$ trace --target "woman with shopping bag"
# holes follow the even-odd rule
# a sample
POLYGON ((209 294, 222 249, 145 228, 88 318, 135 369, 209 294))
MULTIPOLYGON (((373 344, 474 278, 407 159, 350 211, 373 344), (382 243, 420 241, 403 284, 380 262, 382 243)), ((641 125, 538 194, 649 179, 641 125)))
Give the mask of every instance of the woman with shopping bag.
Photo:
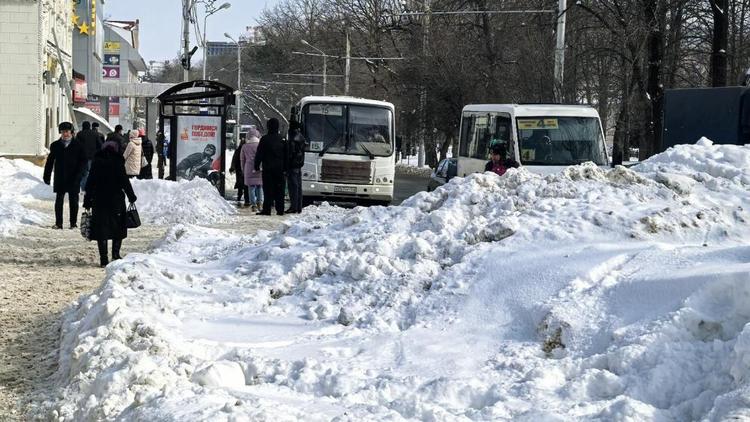
POLYGON ((125 169, 125 159, 118 153, 116 143, 107 141, 96 155, 93 161, 86 187, 86 193, 84 197, 84 208, 92 210, 90 226, 90 239, 97 241, 100 258, 100 264, 103 268, 108 264, 107 241, 112 239, 112 260, 120 259, 120 251, 122 240, 127 237, 127 211, 125 203, 126 195, 131 205, 137 200, 125 169))

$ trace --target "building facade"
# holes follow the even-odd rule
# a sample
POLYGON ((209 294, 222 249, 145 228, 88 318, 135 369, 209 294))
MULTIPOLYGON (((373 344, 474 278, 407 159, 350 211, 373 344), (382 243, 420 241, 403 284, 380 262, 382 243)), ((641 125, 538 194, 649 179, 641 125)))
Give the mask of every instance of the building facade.
POLYGON ((236 54, 236 46, 233 42, 213 41, 209 41, 206 43, 207 47, 206 53, 208 57, 212 57, 221 56, 232 54, 236 54))
POLYGON ((66 83, 72 80, 72 45, 73 11, 69 0, 1 0, 0 5, 0 92, 0 147, 0 155, 33 157, 46 155, 48 145, 58 137, 57 124, 71 119, 69 88, 66 83))

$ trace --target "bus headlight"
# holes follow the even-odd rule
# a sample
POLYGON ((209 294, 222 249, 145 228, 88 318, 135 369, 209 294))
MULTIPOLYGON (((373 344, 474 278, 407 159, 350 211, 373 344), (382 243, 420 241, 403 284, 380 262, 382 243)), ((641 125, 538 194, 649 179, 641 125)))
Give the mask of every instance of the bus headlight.
POLYGON ((380 184, 381 183, 381 179, 379 178, 377 178, 376 181, 376 183, 380 184))

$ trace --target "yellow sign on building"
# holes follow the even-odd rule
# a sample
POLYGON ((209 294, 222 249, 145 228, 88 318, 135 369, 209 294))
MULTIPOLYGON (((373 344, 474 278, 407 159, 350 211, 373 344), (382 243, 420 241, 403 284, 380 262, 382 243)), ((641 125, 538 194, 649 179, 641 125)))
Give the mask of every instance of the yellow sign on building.
POLYGON ((121 46, 120 42, 110 41, 105 41, 104 46, 104 50, 109 53, 109 52, 113 53, 121 51, 120 50, 121 46))

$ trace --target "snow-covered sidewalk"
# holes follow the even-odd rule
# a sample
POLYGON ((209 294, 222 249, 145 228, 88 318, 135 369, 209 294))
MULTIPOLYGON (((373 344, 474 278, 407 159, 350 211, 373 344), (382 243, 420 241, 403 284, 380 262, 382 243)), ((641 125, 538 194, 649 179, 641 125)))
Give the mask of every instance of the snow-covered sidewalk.
MULTIPOLYGON (((57 368, 63 312, 83 294, 87 296, 101 284, 105 271, 99 268, 95 242, 85 242, 78 230, 53 230, 53 188, 42 183, 42 168, 21 160, 0 159, 0 175, 4 181, 0 189, 0 276, 2 291, 0 298, 0 421, 30 420, 30 416, 24 414, 28 408, 38 407, 41 394, 50 394, 49 378, 57 368)), ((123 245, 123 254, 149 251, 155 241, 162 239, 168 228, 176 222, 210 225, 230 232, 253 233, 259 228, 274 229, 282 220, 276 217, 258 217, 236 212, 210 185, 203 181, 177 183, 154 181, 134 181, 143 226, 130 232, 123 245)), ((64 215, 67 223, 67 203, 64 215)))
POLYGON ((591 165, 572 166, 559 175, 541 177, 520 169, 499 177, 488 173, 456 178, 434 192, 417 194, 399 207, 342 209, 330 207, 311 208, 276 231, 247 236, 187 225, 173 226, 150 254, 134 254, 109 267, 104 285, 67 314, 63 327, 58 380, 60 392, 38 410, 40 415, 69 420, 125 419, 130 420, 572 420, 709 420, 749 417, 750 307, 750 248, 747 243, 750 217, 750 147, 714 146, 704 139, 698 145, 678 147, 642 163, 637 169, 603 170, 591 165))

